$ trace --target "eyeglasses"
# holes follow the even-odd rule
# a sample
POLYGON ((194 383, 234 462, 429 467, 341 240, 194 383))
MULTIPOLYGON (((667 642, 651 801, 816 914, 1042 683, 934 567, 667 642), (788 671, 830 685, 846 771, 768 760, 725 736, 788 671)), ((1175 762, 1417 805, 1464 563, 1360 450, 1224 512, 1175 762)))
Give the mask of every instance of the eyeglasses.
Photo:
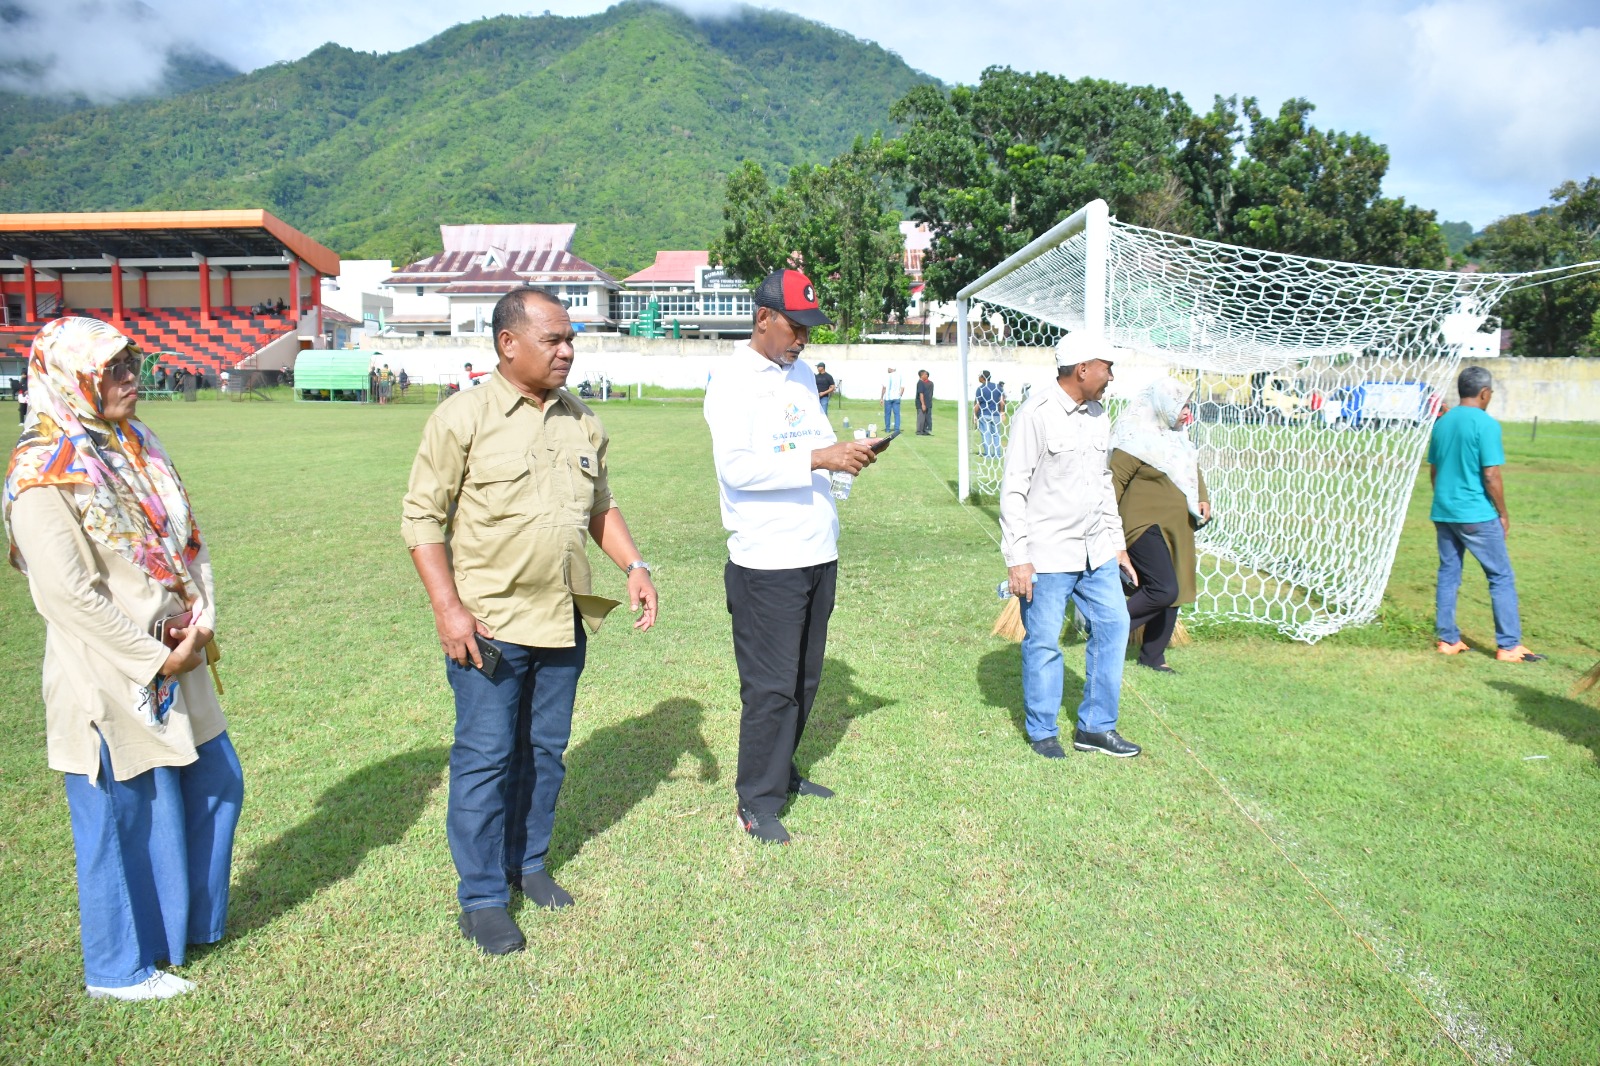
POLYGON ((105 365, 103 373, 112 381, 128 381, 137 378, 140 368, 140 361, 132 357, 120 357, 109 362, 105 365))

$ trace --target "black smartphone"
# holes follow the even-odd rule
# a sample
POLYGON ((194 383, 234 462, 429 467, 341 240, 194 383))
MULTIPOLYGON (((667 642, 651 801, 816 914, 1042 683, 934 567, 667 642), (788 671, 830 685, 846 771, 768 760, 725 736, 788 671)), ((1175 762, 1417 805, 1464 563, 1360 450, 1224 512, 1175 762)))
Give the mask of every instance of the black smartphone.
POLYGON ((874 453, 880 453, 885 450, 892 441, 900 435, 900 431, 897 430, 887 436, 877 439, 870 447, 874 453))
POLYGON ((500 649, 480 634, 475 632, 474 636, 482 665, 475 668, 487 678, 493 679, 502 656, 500 649))

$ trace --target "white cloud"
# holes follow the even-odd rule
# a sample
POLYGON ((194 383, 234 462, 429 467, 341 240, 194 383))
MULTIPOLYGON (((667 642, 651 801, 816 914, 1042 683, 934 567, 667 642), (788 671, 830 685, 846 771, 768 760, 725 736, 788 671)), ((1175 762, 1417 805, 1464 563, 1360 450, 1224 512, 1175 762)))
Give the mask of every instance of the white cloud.
POLYGON ((191 40, 161 13, 142 4, 101 0, 22 0, 0 15, 0 89, 43 95, 82 95, 101 102, 155 89, 164 73, 168 49, 182 47, 191 40))
POLYGON ((1544 31, 1516 21, 1508 8, 1469 0, 1439 0, 1409 13, 1404 21, 1412 36, 1414 60, 1408 69, 1400 99, 1406 102, 1402 122, 1413 158, 1409 164, 1439 180, 1454 172, 1471 182, 1528 190, 1541 199, 1560 179, 1584 177, 1600 168, 1600 31, 1600 24, 1544 31))
MULTIPOLYGON (((1160 85, 1180 91, 1197 107, 1208 107, 1213 94, 1257 95, 1269 110, 1291 95, 1313 100, 1317 125, 1365 133, 1390 147, 1392 163, 1385 191, 1479 225, 1507 213, 1537 207, 1558 183, 1600 170, 1600 6, 1591 0, 1352 0, 1339 4, 1262 4, 1257 0, 1129 0, 1113 5, 1044 0, 809 0, 762 0, 762 6, 788 10, 892 49, 913 66, 949 82, 972 82, 990 65, 1160 85)), ((36 91, 79 91, 104 99, 146 91, 157 82, 166 46, 193 43, 244 69, 302 56, 328 39, 367 52, 411 47, 458 22, 499 14, 591 15, 607 6, 606 0, 291 0, 267 5, 225 0, 0 0, 36 16, 22 31, 0 25, 0 70, 14 58, 53 59, 36 91)), ((675 0, 679 7, 703 18, 727 13, 732 0, 675 0)))

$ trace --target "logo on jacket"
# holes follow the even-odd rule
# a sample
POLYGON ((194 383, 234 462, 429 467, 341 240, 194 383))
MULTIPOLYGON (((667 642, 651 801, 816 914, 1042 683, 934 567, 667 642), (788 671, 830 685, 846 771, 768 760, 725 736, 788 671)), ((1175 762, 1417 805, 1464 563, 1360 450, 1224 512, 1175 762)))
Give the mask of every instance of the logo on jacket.
POLYGON ((791 427, 797 426, 803 418, 803 413, 797 404, 792 403, 785 408, 784 415, 787 424, 791 427))

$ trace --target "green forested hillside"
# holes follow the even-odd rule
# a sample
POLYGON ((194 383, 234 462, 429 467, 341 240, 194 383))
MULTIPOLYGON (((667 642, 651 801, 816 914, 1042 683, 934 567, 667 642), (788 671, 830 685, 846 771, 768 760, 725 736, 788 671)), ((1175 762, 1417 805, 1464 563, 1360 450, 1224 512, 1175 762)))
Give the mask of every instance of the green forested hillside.
POLYGON ((440 222, 577 221, 576 252, 613 271, 641 268, 661 247, 705 247, 719 231, 725 175, 747 157, 774 167, 825 161, 886 122, 891 104, 925 78, 884 49, 790 15, 744 9, 732 17, 701 21, 647 0, 630 0, 586 19, 498 17, 455 27, 420 46, 390 55, 363 54, 329 43, 306 57, 176 96, 75 111, 41 123, 37 109, 0 107, 0 211, 155 209, 263 206, 349 257, 411 258, 435 248, 440 222))

